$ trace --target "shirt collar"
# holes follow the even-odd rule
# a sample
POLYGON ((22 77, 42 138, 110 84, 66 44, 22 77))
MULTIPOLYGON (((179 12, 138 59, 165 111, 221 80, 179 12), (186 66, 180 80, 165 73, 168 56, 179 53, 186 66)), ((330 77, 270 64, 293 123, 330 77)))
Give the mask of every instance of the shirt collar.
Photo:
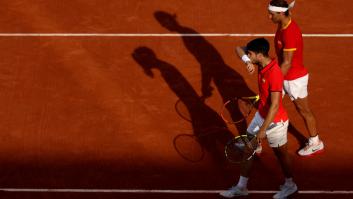
POLYGON ((277 63, 275 59, 271 59, 273 60, 267 65, 261 69, 260 74, 262 75, 268 71, 270 69, 277 63))
POLYGON ((287 29, 292 22, 292 21, 291 17, 289 21, 285 26, 286 27, 280 28, 283 30, 287 29))

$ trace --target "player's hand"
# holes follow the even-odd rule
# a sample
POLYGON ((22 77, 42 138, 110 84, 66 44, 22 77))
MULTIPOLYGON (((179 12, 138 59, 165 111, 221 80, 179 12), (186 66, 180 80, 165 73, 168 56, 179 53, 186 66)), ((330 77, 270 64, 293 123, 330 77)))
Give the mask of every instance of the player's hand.
POLYGON ((246 65, 246 67, 249 73, 252 74, 255 72, 255 68, 254 64, 250 63, 252 62, 247 62, 246 65))
POLYGON ((260 129, 257 135, 257 138, 259 142, 263 139, 266 138, 266 130, 264 130, 260 129))

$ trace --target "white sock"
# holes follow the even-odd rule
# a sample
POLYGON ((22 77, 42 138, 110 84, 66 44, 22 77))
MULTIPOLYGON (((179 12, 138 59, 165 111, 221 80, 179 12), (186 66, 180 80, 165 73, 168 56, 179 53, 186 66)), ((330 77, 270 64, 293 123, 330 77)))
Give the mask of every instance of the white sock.
POLYGON ((310 137, 310 140, 313 142, 311 143, 318 144, 319 142, 319 135, 314 136, 316 137, 310 137))
POLYGON ((240 176, 239 179, 237 186, 242 189, 243 189, 247 188, 248 178, 246 177, 240 176))
POLYGON ((292 185, 294 182, 292 178, 285 178, 285 184, 290 185, 292 185))

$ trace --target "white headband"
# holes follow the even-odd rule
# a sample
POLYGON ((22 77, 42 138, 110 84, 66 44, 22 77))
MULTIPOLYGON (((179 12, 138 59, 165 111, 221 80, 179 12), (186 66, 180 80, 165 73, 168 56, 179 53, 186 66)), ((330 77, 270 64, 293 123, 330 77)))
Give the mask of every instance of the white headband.
POLYGON ((294 1, 290 3, 288 7, 289 8, 281 7, 280 7, 269 5, 268 9, 269 11, 278 12, 284 12, 288 11, 288 10, 293 8, 294 7, 295 1, 294 1))

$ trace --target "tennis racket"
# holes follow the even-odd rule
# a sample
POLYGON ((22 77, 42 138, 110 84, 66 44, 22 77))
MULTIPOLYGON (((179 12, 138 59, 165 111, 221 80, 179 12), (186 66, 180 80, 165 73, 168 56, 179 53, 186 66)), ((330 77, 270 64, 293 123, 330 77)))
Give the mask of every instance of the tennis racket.
POLYGON ((234 163, 241 163, 249 160, 253 157, 255 153, 255 149, 257 148, 258 142, 255 135, 246 134, 248 135, 243 135, 237 136, 230 140, 226 145, 224 151, 225 149, 225 155, 229 162, 234 163))
POLYGON ((244 121, 251 114, 252 110, 257 102, 260 100, 259 95, 255 95, 257 96, 241 97, 236 97, 225 102, 222 107, 220 113, 221 116, 224 121, 229 124, 236 124, 244 121))

